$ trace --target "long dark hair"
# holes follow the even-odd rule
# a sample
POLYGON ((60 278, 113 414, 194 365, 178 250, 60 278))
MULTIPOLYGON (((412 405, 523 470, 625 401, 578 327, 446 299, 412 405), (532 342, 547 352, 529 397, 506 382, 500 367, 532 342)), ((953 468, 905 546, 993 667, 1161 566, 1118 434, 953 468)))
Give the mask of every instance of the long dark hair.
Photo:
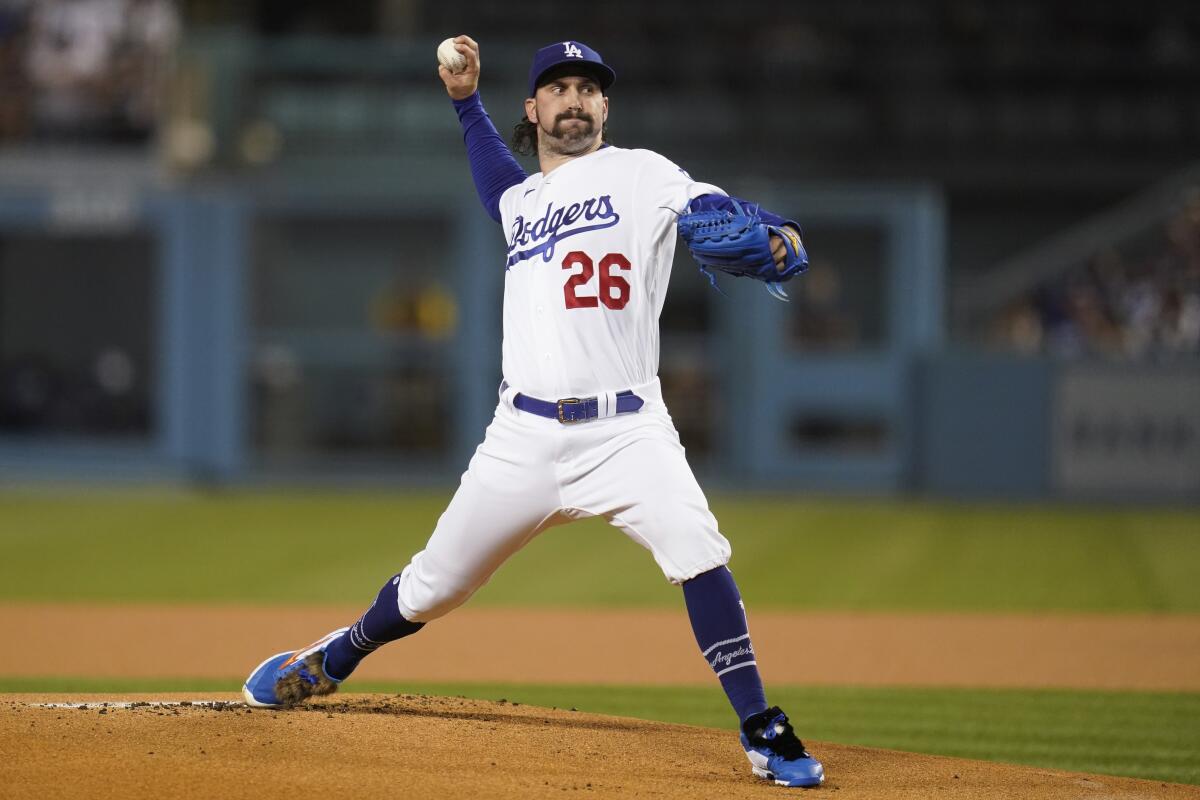
POLYGON ((514 126, 512 138, 512 149, 516 154, 526 156, 536 156, 538 151, 537 140, 537 125, 523 116, 518 123, 514 126))
MULTIPOLYGON (((537 125, 523 116, 514 126, 512 138, 512 149, 516 154, 526 156, 537 156, 538 150, 537 125)), ((603 123, 601 134, 601 142, 609 143, 607 123, 603 123)))

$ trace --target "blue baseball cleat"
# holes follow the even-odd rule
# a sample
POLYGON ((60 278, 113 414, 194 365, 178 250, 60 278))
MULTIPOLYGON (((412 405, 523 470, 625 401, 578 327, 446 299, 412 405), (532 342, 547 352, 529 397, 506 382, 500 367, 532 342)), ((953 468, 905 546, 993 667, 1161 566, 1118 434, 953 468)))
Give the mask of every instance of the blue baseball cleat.
POLYGON ((247 704, 254 707, 269 708, 290 707, 302 702, 311 696, 329 694, 336 691, 341 681, 331 678, 324 670, 325 652, 328 645, 349 629, 344 627, 330 633, 303 649, 276 654, 262 662, 251 674, 242 688, 242 694, 247 704))
POLYGON ((802 742, 796 735, 786 716, 779 707, 771 707, 765 711, 747 718, 742 725, 741 743, 752 766, 753 773, 758 777, 770 780, 779 785, 791 787, 812 787, 820 785, 824 780, 823 765, 807 752, 802 742))

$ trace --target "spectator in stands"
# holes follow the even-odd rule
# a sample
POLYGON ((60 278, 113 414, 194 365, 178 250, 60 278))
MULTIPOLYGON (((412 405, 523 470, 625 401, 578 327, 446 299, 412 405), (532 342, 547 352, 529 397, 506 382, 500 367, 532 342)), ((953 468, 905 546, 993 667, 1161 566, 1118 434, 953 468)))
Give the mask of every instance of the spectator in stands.
POLYGON ((167 74, 180 31, 179 17, 171 0, 129 0, 127 23, 119 48, 119 62, 125 83, 123 87, 124 102, 122 111, 127 125, 134 130, 151 130, 159 119, 164 92, 163 80, 167 74))
POLYGON ((22 52, 24 48, 30 0, 0 0, 0 142, 22 137, 26 133, 28 122, 28 87, 21 65, 22 52))
POLYGON ((34 88, 35 129, 42 135, 57 136, 96 131, 103 127, 109 106, 111 57, 123 20, 123 0, 43 0, 33 7, 29 44, 26 56, 26 68, 34 88))
POLYGON ((171 0, 39 0, 32 8, 28 45, 24 56, 25 68, 33 87, 34 127, 40 137, 72 140, 144 139, 156 122, 162 74, 179 32, 178 12, 171 0))
POLYGON ((1063 357, 1094 356, 1135 360, 1163 359, 1200 355, 1200 187, 1196 187, 1178 212, 1173 213, 1162 230, 1147 241, 1137 243, 1138 258, 1128 258, 1116 251, 1103 251, 1086 267, 1037 287, 1005 308, 993 323, 993 336, 1005 346, 1027 354, 1041 353, 1063 357))

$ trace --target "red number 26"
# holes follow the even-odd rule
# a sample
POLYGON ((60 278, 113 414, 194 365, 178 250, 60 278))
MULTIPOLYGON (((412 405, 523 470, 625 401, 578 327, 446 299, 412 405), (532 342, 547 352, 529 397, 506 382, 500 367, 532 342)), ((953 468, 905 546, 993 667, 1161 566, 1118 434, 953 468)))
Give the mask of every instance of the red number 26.
POLYGON ((631 288, 629 282, 622 276, 613 272, 614 267, 620 270, 631 270, 631 264, 624 255, 617 253, 609 253, 602 258, 599 264, 599 296, 578 295, 578 289, 590 281, 594 272, 593 260, 583 251, 572 251, 566 255, 562 263, 563 270, 570 270, 577 266, 582 268, 580 272, 572 274, 567 280, 563 288, 565 301, 567 309, 582 308, 595 308, 600 303, 612 310, 622 310, 629 302, 631 288))

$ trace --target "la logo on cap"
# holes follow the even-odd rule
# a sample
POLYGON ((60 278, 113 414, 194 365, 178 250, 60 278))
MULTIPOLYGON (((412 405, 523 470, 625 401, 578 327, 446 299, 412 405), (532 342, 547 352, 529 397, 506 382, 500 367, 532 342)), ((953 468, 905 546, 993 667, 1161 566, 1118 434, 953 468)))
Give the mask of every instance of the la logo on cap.
POLYGON ((580 49, 570 41, 563 42, 565 48, 564 55, 568 57, 582 58, 582 53, 580 49))

